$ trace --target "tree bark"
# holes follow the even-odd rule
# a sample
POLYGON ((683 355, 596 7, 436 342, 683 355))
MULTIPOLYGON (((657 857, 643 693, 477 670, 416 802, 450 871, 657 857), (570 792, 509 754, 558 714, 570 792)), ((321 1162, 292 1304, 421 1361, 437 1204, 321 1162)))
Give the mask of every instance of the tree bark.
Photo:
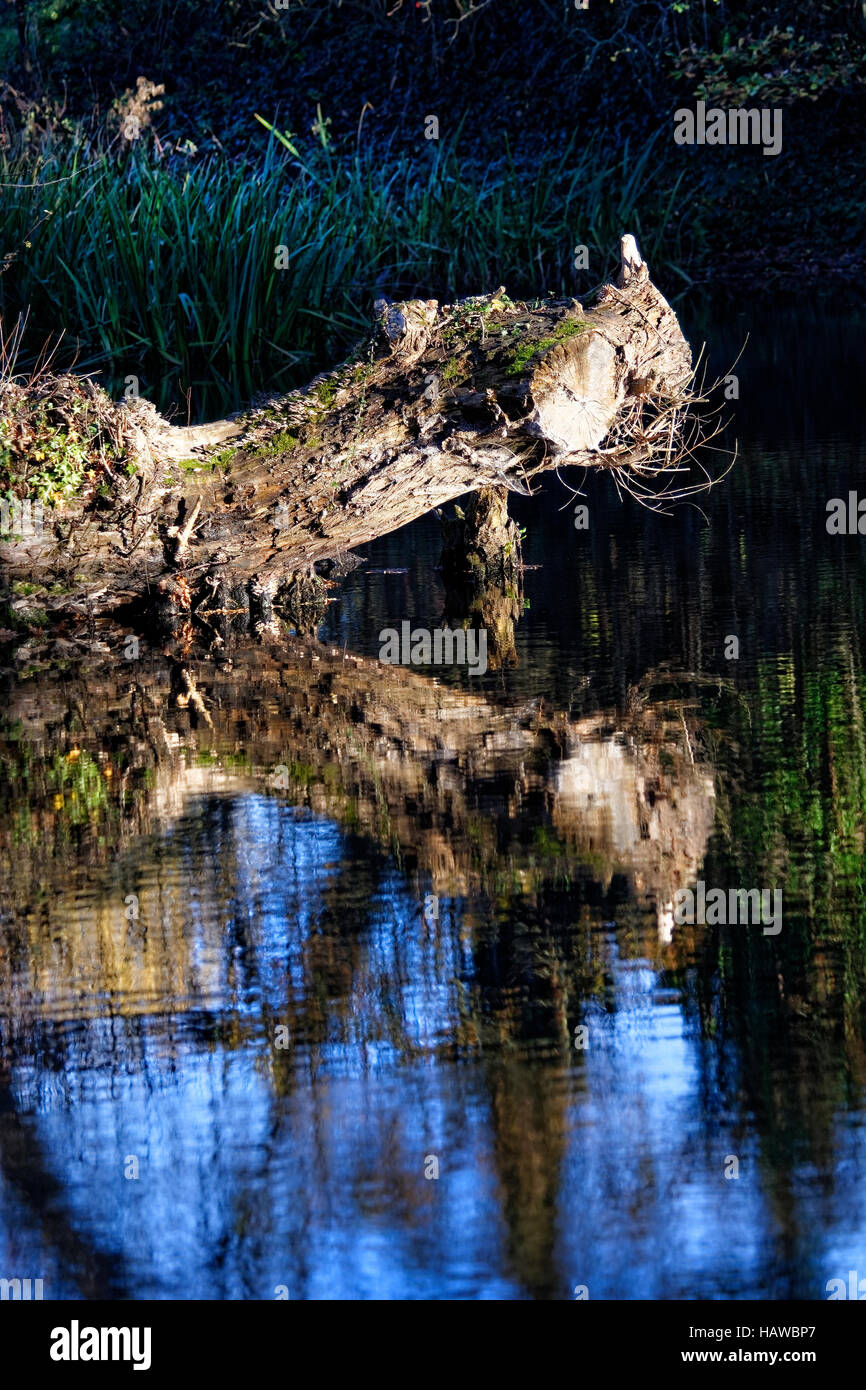
MULTIPOLYGON (((110 407, 136 467, 132 478, 113 478, 112 496, 51 513, 53 526, 2 551, 12 573, 72 578, 72 600, 91 595, 98 574, 100 607, 150 593, 167 621, 189 612, 228 609, 243 598, 263 623, 280 592, 312 577, 317 562, 333 559, 469 492, 482 492, 476 523, 485 522, 487 541, 515 539, 498 503, 503 489, 528 493, 538 470, 571 463, 602 467, 639 464, 646 452, 632 428, 636 402, 686 400, 692 359, 675 314, 654 285, 631 237, 624 237, 618 284, 604 286, 590 311, 574 300, 529 305, 510 301, 504 290, 441 307, 434 301, 378 302, 375 332, 341 367, 318 377, 305 390, 263 401, 236 417, 200 427, 173 428, 145 401, 110 407)), ((481 549, 478 523, 473 530, 476 553, 481 549)))

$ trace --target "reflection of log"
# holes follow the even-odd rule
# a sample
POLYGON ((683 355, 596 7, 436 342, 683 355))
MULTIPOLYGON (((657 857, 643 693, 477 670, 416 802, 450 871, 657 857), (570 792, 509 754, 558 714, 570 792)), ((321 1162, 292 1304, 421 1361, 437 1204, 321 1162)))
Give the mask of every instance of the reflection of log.
MULTIPOLYGON (((63 848, 73 803, 56 804, 57 784, 38 769, 90 765, 105 838, 116 846, 182 815, 190 796, 247 789, 282 793, 398 851, 401 862, 445 895, 486 892, 505 876, 524 888, 553 879, 584 861, 602 884, 620 872, 657 908, 696 873, 713 820, 713 782, 684 744, 681 707, 644 705, 624 727, 602 717, 572 721, 563 714, 532 707, 512 710, 405 670, 296 639, 275 647, 248 644, 231 649, 232 663, 107 663, 61 685, 49 677, 16 686, 6 716, 20 723, 20 740, 8 748, 27 752, 31 765, 25 805, 33 828, 32 859, 0 830, 0 859, 15 900, 24 902, 56 871, 57 886, 89 868, 63 848)), ((23 784, 11 782, 5 795, 13 805, 23 784)))
POLYGON ((604 718, 582 720, 570 737, 566 754, 557 767, 557 795, 552 821, 566 833, 575 824, 592 827, 590 845, 612 867, 626 865, 637 893, 647 892, 655 899, 658 929, 663 940, 670 940, 673 892, 694 882, 713 826, 715 805, 712 770, 691 764, 687 729, 681 708, 673 702, 645 706, 629 727, 629 739, 603 738, 604 718), (678 774, 671 777, 671 750, 677 749, 678 774))
POLYGON ((517 664, 515 625, 523 611, 522 573, 518 568, 511 579, 477 585, 471 577, 456 577, 445 572, 445 624, 452 629, 463 626, 486 632, 487 667, 492 671, 517 664))
MULTIPOLYGON (((298 639, 274 643, 233 645, 226 663, 94 660, 78 671, 36 673, 10 690, 0 784, 9 812, 0 831, 5 910, 0 919, 0 1005, 6 1050, 25 1065, 51 1041, 62 1058, 67 1022, 112 1018, 111 1029, 92 1028, 90 1065, 117 1070, 131 1054, 149 1077, 193 1051, 242 1050, 258 1055, 277 1096, 291 1090, 305 1104, 305 1063, 270 1046, 275 1024, 288 1027, 293 1047, 312 1048, 311 1076, 326 1075, 335 1038, 369 1055, 477 1054, 489 1093, 492 1149, 510 1273, 531 1297, 555 1297, 556 1203, 567 1132, 568 1091, 559 1072, 511 1066, 523 1045, 565 1053, 585 999, 606 980, 607 933, 587 929, 594 886, 627 876, 646 935, 653 937, 653 911, 700 863, 712 819, 712 787, 700 762, 699 725, 688 716, 692 761, 682 738, 682 707, 644 701, 622 726, 612 715, 576 720, 536 704, 512 709, 416 674, 298 639), (295 859, 291 826, 308 822, 250 792, 307 806, 365 840, 337 865, 329 826, 321 859, 295 859), (440 917, 427 922, 420 905, 428 891, 440 895, 440 917), (393 959, 382 942, 393 929, 393 959), (464 943, 473 969, 460 968, 464 943)), ((0 1074, 0 1165, 16 1182, 28 1158, 23 1123, 5 1124, 0 1074)), ((377 1170, 397 1187, 411 1166, 387 1127, 377 1170)), ((86 1253, 103 1284, 124 1274, 86 1253)), ((45 1222, 46 1236, 62 1247, 64 1227, 45 1222)), ((304 1113, 294 1104, 274 1107, 274 1117, 304 1113)), ((419 1199, 417 1182, 406 1190, 407 1207, 419 1199)), ((321 1132, 337 1121, 324 1111, 321 1132)))
POLYGON ((299 391, 228 421, 191 428, 171 428, 145 402, 115 408, 111 427, 136 452, 137 472, 91 515, 72 512, 61 542, 49 533, 5 552, 20 573, 54 568, 74 577, 99 570, 103 608, 117 591, 140 594, 168 573, 181 578, 162 581, 163 616, 179 616, 205 594, 210 607, 227 607, 231 586, 256 584, 269 594, 310 566, 386 533, 469 491, 505 487, 524 491, 533 470, 562 463, 608 464, 597 451, 616 425, 626 438, 636 422, 635 398, 681 399, 690 375, 691 356, 675 315, 651 282, 631 238, 624 238, 621 273, 589 312, 574 300, 531 306, 511 302, 503 291, 442 308, 433 300, 381 307, 376 338, 340 368, 299 391))

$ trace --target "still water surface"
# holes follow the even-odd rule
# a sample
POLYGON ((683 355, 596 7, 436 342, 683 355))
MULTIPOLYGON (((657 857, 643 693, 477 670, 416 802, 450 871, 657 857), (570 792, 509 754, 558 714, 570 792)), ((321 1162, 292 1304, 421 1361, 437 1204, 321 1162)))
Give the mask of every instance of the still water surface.
POLYGON ((590 531, 574 530, 572 495, 553 478, 540 499, 515 509, 526 529, 524 594, 475 613, 491 630, 492 667, 482 679, 380 666, 378 632, 405 619, 430 628, 454 610, 437 574, 438 532, 433 518, 371 547, 316 631, 236 648, 229 663, 190 662, 207 714, 190 702, 177 665, 143 644, 137 663, 110 649, 48 662, 36 647, 3 657, 0 949, 0 1276, 44 1278, 46 1297, 269 1298, 566 1299, 584 1285, 591 1299, 824 1298, 828 1279, 866 1272, 866 659, 863 652, 866 540, 826 535, 825 501, 866 483, 861 423, 851 396, 852 363, 862 363, 862 322, 780 313, 707 322, 715 369, 725 369, 752 332, 739 372, 737 468, 701 505, 654 518, 601 481, 586 483, 590 531), (672 894, 701 878, 709 887, 783 890, 783 929, 672 924, 672 894))

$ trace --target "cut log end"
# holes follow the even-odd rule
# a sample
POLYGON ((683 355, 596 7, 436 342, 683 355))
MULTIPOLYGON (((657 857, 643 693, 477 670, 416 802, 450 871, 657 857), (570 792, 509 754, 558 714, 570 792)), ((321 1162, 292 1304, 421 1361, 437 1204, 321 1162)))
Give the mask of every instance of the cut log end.
POLYGON ((621 399, 615 347, 598 332, 588 331, 580 336, 558 345, 550 351, 537 368, 532 379, 531 388, 536 410, 535 422, 539 433, 555 449, 567 455, 596 450, 612 426, 621 399))

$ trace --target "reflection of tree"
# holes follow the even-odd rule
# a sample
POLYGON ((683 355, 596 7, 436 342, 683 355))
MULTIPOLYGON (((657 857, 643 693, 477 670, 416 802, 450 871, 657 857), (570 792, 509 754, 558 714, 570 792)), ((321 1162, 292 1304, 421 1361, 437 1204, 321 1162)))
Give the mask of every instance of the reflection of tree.
MULTIPOLYGON (((614 717, 575 721, 556 711, 504 707, 412 674, 298 640, 290 649, 236 648, 223 668, 152 663, 128 670, 106 667, 59 686, 49 678, 15 698, 0 847, 8 888, 0 976, 0 998, 14 1021, 3 1047, 10 1064, 41 1054, 52 1019, 65 1015, 95 1022, 108 1006, 119 1028, 150 1020, 170 1057, 176 1047, 163 1020, 185 1016, 185 1046, 257 1051, 271 1081, 276 1143, 282 1102, 298 1095, 297 1048, 315 1057, 345 1046, 363 1069, 382 1047, 405 1062, 454 1048, 480 1057, 493 1131, 493 1157, 515 1279, 533 1293, 551 1292, 555 1197, 564 1136, 564 1093, 551 1072, 538 1089, 502 1055, 532 1047, 563 1059, 586 997, 604 987, 604 954, 589 928, 596 912, 627 908, 652 944, 657 906, 700 860, 713 817, 712 783, 685 754, 680 714, 649 705, 620 726, 614 717), (281 1052, 271 1046, 277 1024, 287 1024, 293 1047, 281 1052), (438 899, 437 920, 424 923, 422 900, 430 892, 438 899), (352 856, 332 840, 336 821, 351 838, 352 856)), ((364 1164, 384 1164, 411 1241, 420 1240, 434 1191, 405 1184, 424 1137, 399 1127, 388 1134, 371 1129, 364 1149, 350 1159, 358 1202, 366 1189, 364 1164)), ((261 1232, 278 1218, 262 1209, 254 1169, 234 1200, 233 1222, 253 1208, 261 1232)), ((332 1121, 325 1096, 313 1087, 323 1163, 332 1121)))
MULTIPOLYGON (((288 652, 240 647, 224 667, 184 668, 200 697, 195 706, 184 697, 174 667, 157 663, 130 673, 111 667, 60 687, 48 680, 34 702, 33 682, 9 713, 21 721, 5 788, 9 813, 0 835, 11 901, 22 908, 50 885, 61 894, 99 878, 106 900, 91 910, 89 969, 99 961, 109 988, 145 992, 165 987, 182 962, 161 963, 151 941, 145 954, 118 949, 118 928, 134 938, 136 917, 123 907, 143 834, 169 829, 195 797, 275 791, 377 844, 434 893, 452 896, 540 888, 582 870, 604 885, 621 873, 653 904, 669 900, 672 886, 692 879, 712 823, 713 783, 693 756, 681 710, 641 706, 621 728, 613 716, 576 721, 533 705, 516 710, 440 686, 427 678, 299 641, 288 652), (119 855, 129 856, 122 877, 116 868, 119 855)), ((155 914, 184 910, 170 874, 159 886, 155 914)), ((44 962, 42 985, 75 962, 44 962)), ((224 859, 220 896, 229 890, 224 859)), ((218 838, 230 832, 224 815, 218 838)))
POLYGON ((556 1255, 558 1202, 561 1179, 561 1165, 567 1141, 567 1095, 558 1070, 529 1071, 526 1067, 500 1062, 488 1065, 492 1128, 507 1236, 509 1261, 526 1293, 533 1298, 551 1298, 560 1292, 556 1255))
MULTIPOLYGON (((660 959, 700 1033, 720 1046, 700 1051, 708 1126, 720 1095, 738 1094, 761 1134, 765 1189, 790 1246, 778 1256, 808 1262, 815 1240, 798 1225, 797 1165, 833 1170, 835 1120, 851 1077, 862 1075, 862 954, 858 952, 866 762, 856 730, 863 697, 859 655, 844 638, 835 664, 820 677, 776 664, 750 703, 682 674, 633 692, 625 711, 576 718, 536 705, 511 708, 303 641, 273 655, 268 647, 237 649, 225 670, 199 664, 191 672, 209 718, 182 697, 188 688, 165 663, 122 670, 89 668, 87 679, 36 677, 10 701, 3 789, 8 810, 0 841, 6 885, 0 975, 6 1069, 29 1057, 63 1070, 66 1042, 55 1021, 114 1018, 112 1053, 96 1027, 88 1033, 88 1065, 110 1065, 130 1051, 149 1072, 188 1050, 255 1054, 269 1081, 277 1163, 281 1135, 299 1148, 313 1125, 317 1145, 300 1180, 344 1182, 357 1211, 367 1210, 370 1172, 390 1185, 407 1241, 422 1250, 435 1194, 406 1180, 426 1152, 427 1128, 370 1118, 363 1145, 343 1151, 327 1084, 335 1046, 363 1073, 382 1051, 409 1064, 428 1055, 473 1057, 488 1103, 494 1172, 517 1286, 539 1297, 552 1290, 569 1096, 562 1069, 583 1067, 572 1038, 588 1007, 615 1008, 609 939, 597 924, 615 921, 617 956, 660 959), (659 946, 656 917, 675 889, 699 876, 720 884, 786 883, 785 929, 779 938, 692 928, 659 946), (281 1053, 267 1045, 278 1022, 288 1024, 293 1048, 281 1053), (424 924, 422 901, 428 891, 439 896, 438 921, 424 924), (155 1027, 159 1050, 145 1054, 137 1031, 155 1027), (164 1019, 185 1016, 182 1045, 167 1031, 164 1019), (124 915, 127 895, 138 897, 138 918, 124 915), (704 751, 709 745, 717 775, 715 792, 704 751), (306 1108, 288 1122, 284 1106, 306 1108), (776 763, 759 750, 783 749, 776 763)), ((3 1163, 16 1184, 30 1161, 32 1208, 54 1221, 61 1192, 24 1119, 5 1116, 3 1163)), ((227 1221, 263 1234, 282 1220, 260 1191, 261 1156, 239 1183, 227 1221)), ((77 1240, 70 1219, 48 1238, 101 1290, 116 1276, 77 1240)))
MULTIPOLYGON (((100 1249, 78 1231, 64 1208, 64 1187, 52 1171, 50 1162, 41 1144, 32 1119, 17 1113, 10 1090, 10 1072, 8 1059, 0 1051, 0 1168, 4 1183, 36 1225, 45 1244, 54 1254, 62 1279, 71 1281, 81 1298, 130 1297, 128 1277, 121 1256, 100 1249)), ((56 1296, 49 1283, 44 1292, 48 1298, 56 1296)))
POLYGON ((486 633, 488 670, 496 670, 517 664, 515 626, 523 611, 523 595, 519 575, 501 585, 492 584, 480 589, 453 581, 447 585, 445 595, 445 622, 450 627, 463 626, 486 633))
MULTIPOLYGON (((866 774, 863 709, 866 682, 856 625, 838 628, 835 618, 804 624, 803 645, 790 652, 770 652, 758 662, 753 692, 733 699, 720 681, 716 690, 704 689, 702 703, 711 736, 719 799, 714 834, 700 875, 709 883, 783 889, 783 930, 769 939, 757 929, 695 927, 675 934, 670 956, 671 977, 686 986, 687 1005, 701 1034, 715 1045, 700 1052, 707 1098, 736 1094, 743 1116, 753 1116, 760 1138, 761 1182, 776 1219, 778 1267, 806 1271, 822 1243, 822 1223, 833 1224, 847 1179, 838 1171, 839 1116, 866 1078, 866 955, 866 862, 863 857, 866 774), (807 1227, 801 1220, 802 1173, 825 1174, 823 1190, 807 1227)), ((803 1285, 775 1289, 775 1297, 803 1296, 803 1285)), ((823 607, 830 594, 809 595, 823 607)), ((815 1292, 833 1270, 823 1272, 815 1292)), ((749 611, 760 618, 760 604, 749 611)))

